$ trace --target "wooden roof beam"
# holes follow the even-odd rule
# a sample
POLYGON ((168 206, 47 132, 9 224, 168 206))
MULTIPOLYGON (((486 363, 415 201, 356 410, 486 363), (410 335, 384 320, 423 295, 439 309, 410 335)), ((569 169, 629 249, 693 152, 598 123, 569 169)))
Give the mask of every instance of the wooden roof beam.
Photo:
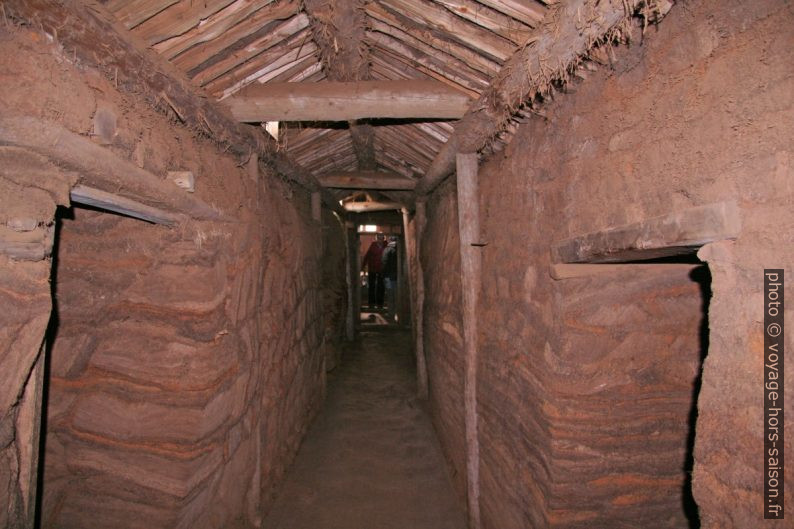
POLYGON ((317 176, 318 181, 325 187, 351 189, 403 190, 413 190, 416 182, 401 175, 393 172, 369 171, 358 171, 356 172, 334 172, 322 174, 317 176))
MULTIPOLYGON (((466 114, 455 126, 454 132, 436 156, 427 172, 417 185, 416 190, 417 195, 427 195, 455 170, 456 154, 478 152, 507 125, 514 109, 548 89, 552 80, 561 76, 597 43, 637 13, 648 0, 570 0, 553 6, 542 25, 535 31, 530 44, 520 49, 508 59, 489 87, 470 107, 466 114)), ((659 3, 669 9, 671 2, 663 0, 659 3)), ((665 14, 665 10, 657 15, 657 21, 665 14)))
POLYGON ((344 204, 344 209, 348 212, 356 212, 356 213, 377 211, 396 210, 400 210, 403 206, 401 203, 393 202, 367 201, 361 202, 350 201, 344 204))
POLYGON ((345 121, 370 118, 431 118, 446 119, 462 117, 471 100, 467 95, 442 83, 431 81, 363 81, 365 82, 276 83, 252 84, 225 100, 235 118, 243 122, 288 121, 345 121))

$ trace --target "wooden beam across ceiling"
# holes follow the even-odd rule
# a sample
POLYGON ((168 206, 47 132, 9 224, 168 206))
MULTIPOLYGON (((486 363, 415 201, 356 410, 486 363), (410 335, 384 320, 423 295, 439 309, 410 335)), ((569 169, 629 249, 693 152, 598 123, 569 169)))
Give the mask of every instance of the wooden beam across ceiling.
POLYGON ((412 190, 415 186, 416 182, 397 173, 376 171, 358 171, 356 172, 334 172, 322 174, 317 176, 318 181, 325 187, 351 189, 405 190, 412 190))
POLYGON ((345 121, 369 118, 396 118, 457 119, 463 116, 471 100, 467 95, 444 84, 434 81, 411 80, 407 81, 380 81, 301 83, 269 83, 250 85, 224 101, 236 119, 243 122, 288 121, 345 121))
POLYGON ((403 206, 401 203, 393 202, 365 201, 367 202, 348 202, 343 205, 344 209, 348 212, 354 212, 358 213, 367 212, 393 210, 400 210, 403 206))

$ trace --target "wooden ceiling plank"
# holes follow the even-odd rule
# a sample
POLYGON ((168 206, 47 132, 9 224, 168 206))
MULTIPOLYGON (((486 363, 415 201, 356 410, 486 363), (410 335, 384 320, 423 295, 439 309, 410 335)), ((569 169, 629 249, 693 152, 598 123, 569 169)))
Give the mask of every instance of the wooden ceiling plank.
POLYGON ((388 68, 384 68, 381 64, 377 64, 374 60, 371 63, 370 70, 372 79, 377 81, 404 80, 409 78, 400 73, 397 73, 388 68))
POLYGON ((475 99, 489 84, 481 79, 475 81, 469 78, 463 77, 452 71, 446 69, 443 64, 439 64, 432 58, 418 51, 387 35, 374 32, 367 32, 367 39, 372 45, 376 46, 385 54, 435 79, 445 83, 465 93, 475 99), (420 59, 427 61, 427 64, 420 62, 420 59))
POLYGON ((385 139, 392 140, 394 144, 405 143, 405 137, 412 138, 413 141, 407 143, 412 151, 422 158, 427 160, 425 164, 429 164, 440 146, 429 145, 426 137, 416 136, 407 126, 402 130, 395 127, 384 127, 379 131, 379 135, 383 135, 385 139))
POLYGON ((174 4, 138 25, 133 30, 137 37, 141 39, 150 46, 154 45, 167 39, 182 34, 217 12, 231 4, 234 0, 204 0, 200 2, 179 2, 174 4))
POLYGON ((319 67, 320 63, 318 59, 315 55, 304 56, 290 61, 290 54, 284 56, 284 64, 280 64, 270 71, 265 72, 256 78, 256 82, 259 83, 275 82, 275 79, 283 74, 287 74, 292 75, 293 69, 298 68, 300 72, 306 69, 305 63, 311 63, 319 67))
POLYGON ((442 144, 448 140, 449 134, 438 128, 433 126, 429 123, 417 123, 416 127, 422 130, 423 132, 432 137, 442 144))
POLYGON ((419 159, 412 154, 408 153, 398 145, 394 145, 392 141, 388 141, 384 138, 380 149, 394 154, 401 160, 405 162, 413 169, 415 169, 418 174, 422 174, 423 170, 428 164, 427 160, 419 159))
POLYGON ((400 154, 402 158, 411 163, 420 170, 428 166, 432 159, 432 157, 426 155, 413 148, 414 146, 407 147, 404 140, 400 136, 396 136, 389 132, 379 131, 378 139, 383 142, 384 147, 400 154))
POLYGON ((379 71, 383 73, 385 79, 397 80, 404 79, 432 79, 434 78, 424 73, 401 61, 396 60, 389 55, 382 53, 377 48, 373 48, 370 53, 371 62, 373 66, 378 68, 379 71))
POLYGON ((483 3, 479 3, 472 0, 433 0, 453 13, 518 45, 524 44, 530 35, 532 28, 522 22, 490 8, 483 3))
POLYGON ((415 162, 402 157, 400 153, 390 148, 389 144, 379 139, 379 143, 377 151, 381 161, 382 166, 391 168, 390 169, 412 177, 423 174, 423 166, 416 166, 415 162))
POLYGON ((323 167, 328 167, 329 164, 335 164, 344 163, 348 156, 355 159, 355 152, 352 145, 341 145, 343 146, 326 147, 319 149, 317 153, 311 153, 299 158, 294 158, 304 167, 308 170, 314 173, 319 173, 323 167))
POLYGON ((282 121, 343 121, 373 118, 433 118, 456 119, 462 117, 470 101, 467 95, 444 84, 433 81, 365 81, 342 83, 257 83, 250 85, 225 101, 235 118, 245 122, 282 121))
POLYGON ((319 149, 307 156, 300 158, 301 164, 316 173, 318 172, 316 165, 315 167, 316 162, 332 162, 337 163, 342 160, 347 156, 351 156, 355 157, 355 152, 351 143, 348 142, 347 144, 338 146, 333 146, 334 148, 319 149))
MULTIPOLYGON (((305 70, 296 74, 288 79, 284 79, 283 81, 290 82, 314 82, 326 80, 319 61, 305 70)), ((276 81, 281 81, 281 79, 273 79, 276 81)))
POLYGON ((524 0, 476 0, 479 2, 525 23, 535 28, 544 19, 546 12, 545 7, 535 2, 524 0))
POLYGON ((412 139, 413 142, 420 146, 423 155, 427 157, 428 161, 432 161, 436 153, 444 143, 441 142, 434 137, 427 134, 423 131, 415 127, 411 126, 409 127, 405 127, 406 130, 400 130, 398 134, 412 139))
POLYGON ((376 150, 376 158, 377 156, 379 166, 402 175, 407 178, 410 178, 417 174, 421 173, 413 171, 404 161, 397 158, 390 153, 383 150, 376 150))
POLYGON ((266 27, 274 22, 291 18, 297 14, 299 7, 297 0, 280 0, 279 2, 269 4, 214 39, 197 45, 176 56, 171 61, 186 72, 190 72, 201 65, 222 52, 232 47, 237 43, 259 32, 263 35, 271 31, 266 27))
POLYGON ((408 60, 415 63, 413 67, 422 71, 429 70, 471 90, 479 92, 489 85, 491 77, 472 68, 464 62, 431 47, 427 48, 427 52, 412 46, 406 42, 387 34, 376 31, 367 31, 367 41, 371 44, 377 46, 393 55, 399 55, 408 60))
POLYGON ((332 129, 291 129, 287 128, 285 131, 285 145, 289 153, 296 152, 317 139, 330 133, 334 130, 332 129), (291 132, 294 130, 298 132, 291 132))
POLYGON ((427 138, 415 135, 411 130, 403 130, 392 128, 383 128, 379 131, 379 135, 383 135, 386 142, 397 144, 401 143, 410 146, 410 150, 417 155, 417 160, 426 158, 427 162, 431 161, 435 153, 432 145, 428 145, 427 138))
POLYGON ((154 45, 155 51, 170 59, 190 48, 197 45, 214 39, 225 33, 252 14, 274 0, 236 0, 231 4, 192 27, 183 33, 164 40, 154 45))
MULTIPOLYGON (((317 143, 319 139, 322 145, 334 143, 350 143, 350 138, 345 129, 308 129, 307 133, 304 135, 310 138, 314 138, 314 143, 317 143)), ((305 145, 295 146, 297 152, 302 151, 309 153, 312 152, 315 146, 310 143, 306 143, 305 145)))
POLYGON ((300 45, 305 31, 309 24, 308 16, 298 15, 287 20, 280 24, 271 32, 241 49, 229 54, 222 60, 196 73, 193 77, 193 81, 200 86, 206 85, 215 79, 268 50, 274 47, 290 49, 295 44, 300 45))
POLYGON ((499 72, 500 65, 466 47, 447 41, 433 37, 432 34, 424 35, 422 40, 394 25, 400 21, 395 19, 388 23, 373 16, 370 25, 372 30, 387 34, 412 46, 429 55, 434 56, 440 53, 446 54, 476 70, 490 77, 499 72))
POLYGON ((258 79, 261 82, 299 82, 307 76, 312 74, 321 69, 321 64, 316 57, 309 56, 295 62, 286 70, 280 72, 276 75, 271 73, 258 79))
POLYGON ((310 56, 316 56, 317 52, 316 46, 313 42, 304 40, 309 36, 307 29, 300 34, 295 36, 296 40, 304 41, 305 45, 294 48, 288 46, 273 48, 263 53, 239 67, 208 83, 205 87, 209 92, 214 94, 221 99, 229 97, 248 85, 253 83, 260 77, 280 68, 285 64, 310 56))
POLYGON ((133 28, 171 6, 180 0, 113 0, 106 5, 108 10, 112 12, 118 21, 128 30, 133 28))
POLYGON ((443 7, 418 0, 379 0, 381 4, 435 31, 442 31, 474 49, 486 53, 500 61, 505 61, 513 52, 515 48, 513 43, 487 30, 466 21, 444 9, 443 7))
POLYGON ((312 82, 319 82, 327 80, 326 74, 320 68, 319 70, 305 78, 301 82, 307 83, 312 82))
MULTIPOLYGON (((310 137, 312 141, 302 144, 298 146, 288 145, 287 148, 289 152, 297 157, 304 157, 310 154, 326 145, 346 143, 350 141, 349 136, 341 131, 334 130, 332 134, 324 134, 319 132, 316 134, 310 137)), ((332 129, 326 129, 330 131, 332 129)))
POLYGON ((397 135, 404 136, 423 145, 428 147, 432 152, 429 159, 432 159, 438 149, 443 143, 417 126, 419 123, 403 123, 405 124, 393 125, 389 125, 381 128, 388 131, 394 131, 397 135))

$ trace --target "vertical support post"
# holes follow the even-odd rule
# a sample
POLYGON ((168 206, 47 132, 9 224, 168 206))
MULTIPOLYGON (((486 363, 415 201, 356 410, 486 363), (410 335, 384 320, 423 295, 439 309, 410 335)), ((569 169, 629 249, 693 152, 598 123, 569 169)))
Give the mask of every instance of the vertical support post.
MULTIPOLYGON (((404 207, 401 209, 402 219, 403 238, 405 249, 405 261, 407 268, 407 283, 409 286, 409 291, 412 296, 414 291, 413 264, 413 237, 410 228, 410 211, 404 207)), ((412 316, 413 314, 413 297, 411 298, 412 310, 412 316)))
POLYGON ((481 284, 481 248, 473 245, 479 242, 480 230, 478 184, 478 158, 476 153, 458 153, 456 156, 458 213, 460 244, 462 296, 463 306, 464 355, 465 372, 464 381, 464 400, 467 477, 467 499, 470 529, 479 529, 481 525, 479 499, 479 448, 477 402, 477 391, 478 333, 476 312, 481 284))
POLYGON ((319 191, 311 192, 311 205, 312 217, 314 221, 319 222, 322 220, 322 209, 321 211, 322 204, 321 199, 321 195, 319 191))
POLYGON ((418 395, 419 399, 428 399, 428 378, 426 360, 424 349, 424 332, 423 325, 424 317, 423 313, 424 303, 424 288, 423 271, 421 259, 421 241, 426 221, 426 202, 417 200, 415 217, 414 221, 413 256, 415 275, 415 323, 416 327, 415 338, 415 350, 417 366, 417 375, 418 395))
POLYGON ((346 244, 347 278, 347 303, 346 326, 346 339, 349 341, 355 341, 355 317, 357 304, 355 298, 355 283, 358 277, 357 273, 359 266, 354 247, 355 243, 355 224, 349 221, 345 222, 346 244))
POLYGON ((361 306, 361 279, 360 275, 361 267, 361 246, 360 235, 358 232, 358 224, 354 222, 353 231, 353 248, 354 266, 353 270, 354 284, 354 326, 357 328, 360 322, 361 306))
MULTIPOLYGON (((408 272, 408 263, 407 259, 408 249, 406 231, 407 230, 403 229, 403 236, 398 244, 398 261, 397 300, 397 309, 398 321, 401 326, 405 326, 410 318, 409 298, 411 289, 410 284, 410 276, 408 272)), ((403 221, 405 224, 405 217, 403 221)))
POLYGON ((401 209, 402 216, 405 252, 405 264, 406 272, 404 276, 409 298, 412 338, 415 344, 417 327, 416 316, 417 312, 416 303, 416 271, 414 254, 415 250, 414 233, 411 229, 410 216, 410 211, 405 207, 401 209))

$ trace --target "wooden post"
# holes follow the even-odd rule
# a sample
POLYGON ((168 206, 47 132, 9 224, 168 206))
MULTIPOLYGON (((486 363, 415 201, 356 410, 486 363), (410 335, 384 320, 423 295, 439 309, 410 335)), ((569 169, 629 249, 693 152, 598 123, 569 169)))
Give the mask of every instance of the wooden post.
POLYGON ((361 276, 360 278, 361 264, 360 235, 358 232, 358 224, 354 222, 352 236, 353 234, 353 261, 354 297, 354 324, 356 328, 360 325, 361 304, 361 276))
POLYGON ((359 265, 355 249, 355 224, 351 222, 345 222, 346 240, 347 280, 347 303, 346 326, 346 339, 349 341, 355 341, 355 317, 357 304, 355 298, 356 289, 355 286, 358 276, 359 265))
MULTIPOLYGON (((415 276, 414 247, 413 236, 410 227, 410 214, 407 208, 403 207, 401 210, 403 225, 403 236, 405 251, 405 268, 404 281, 407 288, 408 299, 410 306, 410 316, 411 320, 412 336, 415 342, 416 334, 416 293, 415 276)), ((403 324, 408 323, 405 320, 403 324)))
POLYGON ((409 320, 410 316, 409 298, 410 294, 410 282, 407 264, 407 241, 404 229, 403 236, 398 244, 398 266, 397 297, 396 295, 398 321, 401 326, 405 326, 409 320))
POLYGON ((312 217, 315 222, 320 222, 322 218, 322 213, 321 206, 322 204, 321 199, 321 195, 319 191, 311 192, 311 203, 312 217))
POLYGON ((461 278, 463 309, 464 359, 464 399, 467 476, 467 499, 470 529, 479 529, 481 525, 479 503, 479 452, 477 398, 476 388, 478 347, 477 316, 476 312, 481 284, 481 255, 479 246, 475 246, 479 241, 480 226, 479 215, 478 180, 478 158, 476 153, 460 153, 456 155, 458 211, 461 265, 461 278))
POLYGON ((413 244, 413 258, 415 273, 415 350, 417 366, 417 375, 418 395, 419 399, 428 399, 428 378, 424 345, 423 321, 424 291, 423 270, 421 260, 421 240, 426 220, 426 203, 422 201, 416 201, 415 226, 413 244))
POLYGON ((289 121, 345 121, 372 118, 432 118, 459 119, 463 117, 471 101, 466 93, 435 80, 391 80, 387 81, 368 81, 299 83, 279 82, 250 84, 224 101, 234 118, 243 122, 289 121))

